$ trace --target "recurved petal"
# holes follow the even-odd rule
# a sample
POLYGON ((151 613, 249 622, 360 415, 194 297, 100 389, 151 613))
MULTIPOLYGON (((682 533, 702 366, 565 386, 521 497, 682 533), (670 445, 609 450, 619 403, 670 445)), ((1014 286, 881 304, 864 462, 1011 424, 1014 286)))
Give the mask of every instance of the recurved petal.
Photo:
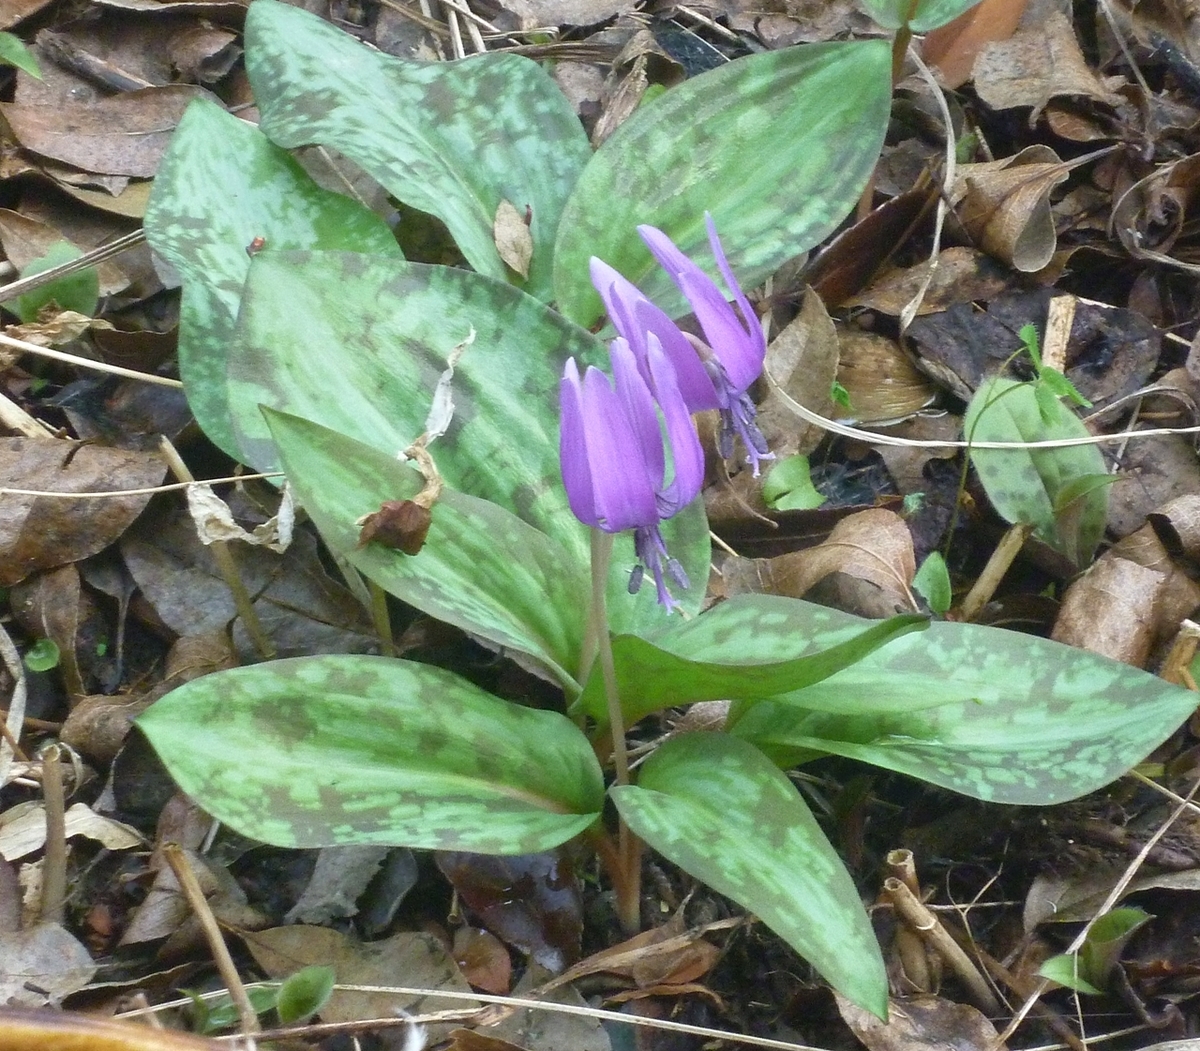
POLYGON ((688 408, 679 389, 675 373, 670 360, 652 333, 648 339, 648 363, 652 377, 654 391, 663 414, 673 462, 673 478, 669 485, 660 485, 658 511, 663 518, 671 517, 688 504, 698 495, 702 486, 704 473, 704 455, 688 408))
MULTIPOLYGON (((697 350, 688 338, 660 308, 644 297, 634 308, 634 324, 645 334, 652 334, 657 337, 662 348, 674 368, 680 391, 690 412, 719 408, 720 404, 718 394, 697 350)), ((643 376, 649 381, 649 374, 643 369, 643 376)))
POLYGON ((559 389, 560 413, 560 463, 564 485, 572 512, 584 524, 597 527, 599 520, 595 506, 592 477, 588 457, 583 425, 584 413, 583 391, 577 365, 573 357, 566 362, 559 389))
MULTIPOLYGON (((610 358, 617 394, 638 447, 640 462, 645 465, 648 476, 655 490, 660 487, 665 471, 665 456, 654 394, 643 376, 634 353, 626 339, 616 338, 610 344, 610 358)), ((655 345, 657 341, 652 335, 647 338, 655 345)))
POLYGON ((658 521, 656 491, 662 475, 654 476, 643 458, 642 440, 634 430, 621 399, 604 374, 590 367, 583 378, 583 426, 597 525, 607 532, 618 532, 658 521))
POLYGON ((744 391, 762 373, 763 355, 754 336, 747 331, 719 288, 703 273, 686 272, 679 276, 678 283, 694 312, 704 332, 705 339, 724 368, 732 386, 738 391, 744 391))
POLYGON ((668 235, 657 228, 647 225, 639 225, 637 229, 644 242, 660 264, 674 279, 677 275, 692 269, 702 272, 696 263, 678 248, 668 235))

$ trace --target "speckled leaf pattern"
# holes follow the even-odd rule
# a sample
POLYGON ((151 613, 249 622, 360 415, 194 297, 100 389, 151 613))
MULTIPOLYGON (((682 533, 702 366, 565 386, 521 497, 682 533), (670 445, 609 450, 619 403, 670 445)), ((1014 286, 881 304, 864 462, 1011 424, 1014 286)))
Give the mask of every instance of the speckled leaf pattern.
POLYGON ((529 213, 534 250, 525 290, 545 301, 551 297, 552 247, 564 201, 591 153, 585 133, 562 92, 536 62, 516 55, 485 55, 454 62, 403 61, 370 49, 318 17, 274 0, 255 0, 245 20, 247 70, 262 117, 261 128, 277 144, 289 147, 318 144, 332 148, 355 162, 400 201, 441 218, 472 267, 499 279, 521 280, 502 261, 494 242, 493 223, 502 200, 529 213))
POLYGON ((906 23, 914 33, 923 33, 945 24, 976 5, 980 0, 860 0, 862 8, 883 27, 889 29, 897 29, 906 23))
POLYGON ((568 688, 573 688, 584 616, 578 596, 589 588, 585 567, 570 557, 562 546, 498 505, 445 488, 435 507, 425 546, 413 557, 375 542, 358 548, 360 516, 377 509, 383 499, 410 499, 423 485, 419 473, 393 456, 296 417, 264 410, 298 497, 330 548, 390 593, 438 619, 505 647, 531 655, 568 688))
POLYGON ((155 251, 175 267, 184 283, 179 326, 179 358, 181 374, 193 413, 206 434, 229 455, 240 457, 227 400, 224 374, 243 285, 251 261, 246 249, 256 237, 264 238, 264 251, 292 248, 349 248, 399 259, 402 255, 385 223, 356 202, 319 188, 285 151, 271 144, 257 129, 204 99, 191 102, 171 141, 154 182, 144 222, 147 239, 155 251))
MULTIPOLYGON (((1108 486, 1098 486, 1086 491, 1056 515, 1060 494, 1083 476, 1102 475, 1107 471, 1103 456, 1095 445, 1069 447, 1020 450, 971 448, 971 460, 996 511, 1009 522, 1035 526, 1036 535, 1081 567, 1088 564, 1103 536, 1107 516, 1108 486)), ((1033 385, 997 377, 981 385, 970 402, 964 420, 964 433, 970 441, 1029 441, 1086 437, 1090 434, 1077 415, 1057 398, 1037 398, 1033 385)))
POLYGON ((665 230, 683 250, 716 275, 705 232, 704 211, 712 214, 726 252, 743 285, 750 288, 783 263, 817 243, 843 220, 857 200, 878 158, 891 107, 890 51, 884 39, 804 45, 742 58, 691 79, 638 109, 594 154, 566 205, 556 242, 554 278, 559 307, 571 319, 589 326, 601 312, 600 300, 588 281, 587 259, 594 254, 614 266, 676 316, 683 300, 633 231, 640 222, 665 230))
POLYGON ((724 734, 696 733, 677 736, 658 749, 641 769, 637 785, 613 788, 611 793, 622 816, 636 834, 682 869, 750 910, 808 960, 833 987, 863 1007, 883 1016, 887 1005, 887 982, 880 950, 853 881, 791 782, 757 748, 724 734))
MULTIPOLYGON (((239 353, 228 364, 229 397, 243 460, 263 468, 278 460, 259 404, 306 418, 395 456, 421 435, 436 385, 451 351, 475 329, 476 337, 458 363, 452 385, 455 413, 448 432, 429 447, 447 486, 498 504, 559 542, 577 564, 588 565, 588 532, 571 514, 562 484, 558 456, 558 386, 566 356, 607 368, 607 350, 601 341, 506 283, 464 270, 399 262, 348 253, 288 253, 254 259, 238 326, 239 353)), ((631 597, 624 586, 634 561, 631 536, 617 538, 609 600, 614 631, 637 631, 665 620, 651 587, 631 597)), ((680 560, 693 581, 706 581, 711 549, 701 500, 664 525, 672 555, 680 560)), ((676 596, 689 613, 698 610, 704 588, 699 585, 676 596)), ((392 495, 369 493, 376 504, 392 495)))
POLYGON ((1197 705, 1194 694, 1125 664, 1043 639, 991 627, 942 622, 919 634, 902 637, 817 685, 751 706, 732 732, 753 742, 782 764, 791 765, 791 751, 817 750, 855 758, 991 802, 1048 805, 1077 797, 1104 786, 1129 770, 1179 727, 1197 705))
POLYGON ((552 848, 582 831, 598 817, 604 791, 601 770, 583 734, 563 716, 501 701, 444 669, 381 657, 329 655, 288 659, 203 676, 171 692, 139 717, 138 723, 181 788, 209 812, 242 834, 276 845, 302 848, 347 844, 381 844, 494 853, 529 853, 552 848))
MULTIPOLYGON (((644 639, 625 634, 612 641, 618 688, 628 725, 651 713, 680 703, 720 699, 756 700, 796 690, 824 679, 901 635, 927 626, 927 617, 906 615, 873 624, 800 600, 759 595, 734 597, 701 617, 688 621, 680 620, 644 639)), ((601 723, 607 722, 602 674, 595 669, 578 703, 578 709, 601 723)))

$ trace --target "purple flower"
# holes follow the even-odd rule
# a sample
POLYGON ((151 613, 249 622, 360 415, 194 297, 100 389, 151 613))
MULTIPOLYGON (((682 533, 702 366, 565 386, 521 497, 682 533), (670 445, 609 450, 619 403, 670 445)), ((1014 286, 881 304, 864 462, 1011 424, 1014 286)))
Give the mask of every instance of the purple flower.
MULTIPOLYGON (((639 234, 688 301, 705 335, 705 342, 686 335, 700 354, 716 392, 722 423, 718 446, 721 456, 732 456, 734 436, 740 437, 747 451, 747 462, 752 464, 755 476, 759 475, 759 460, 773 458, 755 422, 756 408, 746 391, 762 372, 766 349, 766 339, 760 323, 738 283, 723 251, 711 215, 705 216, 710 246, 726 286, 737 304, 736 312, 713 280, 660 230, 646 225, 637 227, 639 234)), ((629 339, 617 317, 609 310, 614 324, 629 339)))
POLYGON ((575 359, 568 359, 560 385, 561 432, 560 455, 563 478, 571 510, 582 523, 612 533, 633 529, 639 564, 630 579, 630 591, 637 592, 645 569, 654 577, 659 602, 669 610, 675 607, 664 578, 667 574, 683 589, 690 585, 682 566, 668 555, 659 525, 691 502, 699 493, 704 473, 703 454, 673 367, 657 335, 645 333, 645 378, 633 349, 623 337, 612 341, 610 352, 615 387, 603 372, 590 366, 581 379, 575 359), (667 457, 658 410, 662 416, 673 469, 671 480, 667 482, 667 457))

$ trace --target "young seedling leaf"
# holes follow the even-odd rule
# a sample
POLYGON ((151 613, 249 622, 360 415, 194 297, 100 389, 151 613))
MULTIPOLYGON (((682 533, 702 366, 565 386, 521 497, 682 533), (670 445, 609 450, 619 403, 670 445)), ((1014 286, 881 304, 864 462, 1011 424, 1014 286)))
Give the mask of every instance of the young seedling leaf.
POLYGON ((977 4, 980 0, 861 0, 862 6, 870 16, 885 29, 895 30, 906 24, 913 33, 923 33, 948 23, 977 4))
POLYGON ((948 570, 944 559, 940 552, 934 551, 928 555, 913 578, 913 588, 924 598, 933 613, 943 615, 949 610, 952 600, 952 586, 948 570))
POLYGON ((807 959, 839 992, 882 1018, 887 1016, 887 982, 879 947, 853 881, 792 783, 755 748, 725 734, 697 733, 678 736, 657 749, 641 770, 637 784, 610 790, 618 810, 635 834, 688 873, 747 908, 807 959))
POLYGON ((271 144, 255 127, 231 115, 213 103, 197 99, 189 105, 158 170, 144 220, 147 239, 155 251, 174 266, 184 282, 179 325, 179 366, 191 409, 206 434, 231 457, 243 459, 229 405, 226 378, 227 360, 237 355, 232 335, 253 246, 261 243, 261 252, 300 248, 355 249, 398 261, 402 256, 387 225, 360 204, 318 187, 287 152, 271 144))
MULTIPOLYGON (((633 723, 651 713, 680 703, 719 699, 755 701, 819 682, 900 636, 923 629, 929 621, 924 616, 904 615, 873 623, 850 617, 848 626, 840 614, 803 601, 771 596, 748 596, 731 599, 707 614, 689 621, 679 621, 645 639, 625 634, 612 640, 618 691, 627 723, 633 723)), ((607 722, 602 674, 594 670, 575 709, 602 723, 607 722)))
POLYGON ((24 654, 24 663, 29 670, 35 673, 49 671, 58 665, 61 657, 59 647, 52 638, 41 638, 34 642, 24 654))
POLYGON ((411 556, 378 542, 361 545, 359 519, 385 501, 414 497, 424 482, 416 470, 391 455, 297 417, 264 410, 299 500, 314 521, 329 547, 390 593, 422 611, 500 646, 526 653, 538 660, 564 685, 573 686, 584 619, 578 596, 589 588, 585 565, 571 558, 562 546, 499 505, 446 488, 432 509, 432 522, 421 552, 411 556))
POLYGON ((306 1022, 322 1008, 331 996, 337 975, 331 966, 311 965, 296 972, 285 979, 279 988, 275 1006, 282 1025, 289 1025, 306 1022))
MULTIPOLYGON (((396 457, 423 432, 434 393, 451 351, 475 332, 458 363, 449 389, 455 408, 449 429, 428 448, 447 486, 502 506, 562 545, 575 564, 588 565, 588 532, 570 512, 561 478, 558 449, 558 388, 566 357, 608 368, 605 344, 507 283, 464 270, 393 261, 348 253, 297 253, 256 256, 247 282, 237 337, 240 352, 229 361, 228 398, 244 460, 261 465, 275 462, 277 455, 259 404, 306 418, 396 457)), ((608 603, 615 631, 637 631, 664 623, 651 587, 632 597, 627 592, 628 571, 635 563, 630 535, 617 537, 608 603)), ((694 582, 706 581, 711 549, 701 500, 663 525, 669 548, 694 582)), ((698 610, 704 587, 698 585, 675 596, 689 613, 698 610)), ((379 503, 355 510, 359 515, 377 509, 379 503)))
POLYGON ((589 326, 601 313, 601 303, 588 279, 588 260, 593 254, 621 271, 672 314, 682 313, 682 297, 634 232, 637 225, 645 222, 663 229, 687 253, 716 275, 705 231, 705 211, 711 212, 731 264, 745 287, 751 287, 785 262, 816 243, 841 222, 857 200, 877 160, 891 108, 891 59, 887 41, 863 40, 846 43, 810 44, 741 58, 684 82, 635 112, 598 150, 583 172, 565 207, 555 250, 554 281, 560 310, 578 323, 589 326))
POLYGON ((1102 995, 1104 991, 1089 982, 1083 977, 1078 954, 1060 954, 1046 959, 1039 968, 1037 973, 1042 977, 1047 978, 1067 988, 1090 995, 1102 995))
POLYGON ((855 758, 990 802, 1047 805, 1085 795, 1124 774, 1174 731, 1196 707, 1194 694, 1125 664, 1044 639, 980 625, 936 622, 920 635, 901 637, 815 686, 753 705, 732 730, 784 764, 795 754, 822 751, 855 758))
POLYGON ((0 32, 0 63, 7 64, 22 70, 39 80, 43 79, 37 60, 25 44, 14 34, 7 32, 0 32))
POLYGON ((402 202, 441 219, 473 268, 498 279, 520 281, 516 272, 505 265, 495 243, 494 222, 504 200, 528 217, 534 252, 523 288, 540 299, 550 300, 553 242, 566 197, 591 154, 585 132, 562 91, 535 61, 516 55, 483 55, 456 62, 408 62, 373 50, 314 15, 275 0, 257 0, 245 18, 247 71, 261 112, 261 129, 279 146, 324 145, 351 159, 402 202))
MULTIPOLYGON (((89 317, 96 313, 99 295, 99 276, 94 266, 84 270, 60 277, 48 284, 19 296, 11 302, 11 307, 23 323, 35 322, 42 308, 52 303, 62 310, 71 310, 89 317)), ((21 278, 32 277, 79 258, 83 253, 72 244, 64 241, 51 246, 46 254, 29 263, 21 272, 21 278)))
POLYGON ((817 491, 812 483, 808 456, 797 454, 778 461, 770 469, 763 481, 762 491, 764 499, 768 506, 777 511, 815 509, 825 502, 826 497, 817 491))
MULTIPOLYGON (((1083 492, 1067 489, 1080 478, 1106 474, 1103 456, 1093 444, 1061 448, 993 449, 971 447, 971 459, 997 512, 1010 523, 1034 526, 1037 536, 1055 548, 1080 567, 1087 564, 1103 536, 1107 514, 1108 487, 1095 487, 1083 492), (1055 509, 1064 490, 1072 491, 1071 514, 1065 517, 1055 509)), ((1057 398, 1038 398, 1036 384, 996 378, 982 384, 970 402, 964 421, 964 431, 970 442, 992 441, 1025 442, 1090 436, 1084 424, 1057 398)))
POLYGON ((528 853, 549 849, 580 833, 598 817, 603 801, 603 777, 585 736, 564 716, 504 702, 445 670, 402 660, 363 656, 328 655, 283 660, 206 675, 170 692, 139 717, 138 723, 182 790, 218 819, 247 836, 279 846, 310 847, 350 844, 380 844, 493 853, 528 853))

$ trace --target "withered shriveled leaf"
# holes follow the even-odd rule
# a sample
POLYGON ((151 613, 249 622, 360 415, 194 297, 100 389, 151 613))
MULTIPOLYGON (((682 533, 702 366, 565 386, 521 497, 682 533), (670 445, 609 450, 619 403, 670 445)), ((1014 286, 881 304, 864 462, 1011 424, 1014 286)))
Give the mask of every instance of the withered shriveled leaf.
POLYGON ((1068 587, 1052 635, 1052 639, 1140 667, 1144 666, 1155 639, 1156 609, 1167 580, 1165 574, 1107 552, 1087 572, 1068 587))
POLYGON ((72 1051, 85 1047, 90 1051, 222 1051, 229 1045, 221 1041, 209 1040, 188 1033, 61 1010, 29 1010, 13 1007, 0 1007, 0 1051, 28 1051, 33 1048, 43 1051, 72 1051))
MULTIPOLYGON (((284 977, 311 963, 334 967, 340 985, 396 985, 469 994, 471 990, 450 953, 429 933, 402 932, 380 941, 364 943, 330 928, 296 925, 243 934, 243 940, 260 967, 271 977, 284 977)), ((336 990, 320 1012, 323 1021, 332 1022, 396 1016, 401 1010, 413 1013, 479 1007, 477 1000, 404 996, 336 990)))
POLYGON ((179 85, 128 92, 90 104, 43 106, 0 104, 0 113, 20 145, 37 154, 67 163, 89 172, 147 178, 154 175, 174 129, 190 100, 207 93, 197 88, 179 85))
POLYGON ((1015 156, 998 161, 963 165, 951 193, 951 199, 965 228, 987 252, 1024 272, 1039 271, 1051 261, 1057 241, 1049 200, 1050 191, 1069 176, 1069 169, 1048 146, 1034 144, 1015 156))
POLYGON ((508 951, 500 940, 487 930, 467 926, 456 930, 453 941, 453 952, 457 962, 471 986, 494 995, 507 995, 511 987, 512 971, 512 961, 508 951))
POLYGON ((779 459, 797 453, 808 454, 825 438, 823 430, 798 418, 776 391, 776 384, 791 398, 820 415, 829 417, 833 409, 831 390, 837 375, 839 349, 837 332, 819 296, 810 288, 805 290, 800 312, 771 343, 767 352, 765 370, 772 380, 771 388, 759 408, 759 425, 770 447, 779 459))
MULTIPOLYGON (((68 499, 2 494, 0 498, 0 586, 11 586, 38 569, 65 564, 93 555, 120 537, 149 502, 149 495, 88 499, 68 499)), ((158 455, 56 441, 21 438, 0 438, 0 487, 62 492, 109 491, 144 488, 161 483, 166 468, 158 455)))
POLYGON ((1187 221, 1195 219, 1194 209, 1189 215, 1189 205, 1194 205, 1196 181, 1200 176, 1200 155, 1195 155, 1158 167, 1119 196, 1113 211, 1112 224, 1121 242, 1135 257, 1176 264, 1192 273, 1197 272, 1194 264, 1174 260, 1170 254, 1187 221))
POLYGON ((582 928, 582 898, 572 863, 564 850, 527 855, 499 856, 443 851, 436 855, 438 866, 451 882, 461 898, 482 923, 507 942, 519 948, 549 970, 557 974, 579 957, 582 928))
POLYGON ((869 1051, 924 1051, 952 1047, 959 1051, 1003 1051, 1006 1045, 997 1043, 997 1032, 984 1014, 969 1005, 955 1003, 935 996, 920 996, 890 1003, 888 1022, 883 1021, 835 993, 839 1011, 843 1019, 869 1051))
POLYGON ((97 969, 86 948, 62 927, 52 923, 42 923, 25 930, 0 935, 0 960, 4 961, 0 971, 0 1003, 12 1006, 40 1007, 64 997, 84 987, 93 977, 97 969))
POLYGON ((1089 68, 1081 52, 1074 28, 1066 17, 1055 11, 1038 25, 1017 32, 1010 40, 986 46, 974 64, 973 74, 976 91, 986 103, 996 109, 1029 106, 1035 108, 1031 118, 1035 118, 1050 99, 1063 95, 1083 96, 1113 105, 1120 103, 1120 98, 1108 84, 1089 68))
POLYGON ((969 80, 975 59, 987 44, 1008 40, 1016 30, 1027 5, 1027 0, 984 0, 947 23, 926 34, 922 47, 923 59, 940 70, 942 83, 953 90, 969 80))
MULTIPOLYGON (((956 303, 978 300, 990 301, 1006 291, 1013 282, 1009 270, 984 253, 968 247, 951 247, 939 253, 932 277, 925 290, 917 316, 941 312, 956 303)), ((927 260, 910 267, 888 270, 850 301, 850 305, 865 306, 898 318, 906 306, 917 294, 925 283, 931 263, 927 260)))
POLYGON ((529 225, 520 211, 509 200, 501 200, 494 217, 493 230, 498 254, 505 264, 524 279, 527 279, 534 247, 529 225))
POLYGON ((822 579, 837 572, 867 581, 877 586, 901 609, 914 610, 917 606, 910 589, 916 566, 911 536, 903 520, 891 510, 874 508, 849 516, 837 524, 827 539, 815 547, 767 559, 729 561, 724 571, 727 593, 755 592, 800 598, 822 579))

